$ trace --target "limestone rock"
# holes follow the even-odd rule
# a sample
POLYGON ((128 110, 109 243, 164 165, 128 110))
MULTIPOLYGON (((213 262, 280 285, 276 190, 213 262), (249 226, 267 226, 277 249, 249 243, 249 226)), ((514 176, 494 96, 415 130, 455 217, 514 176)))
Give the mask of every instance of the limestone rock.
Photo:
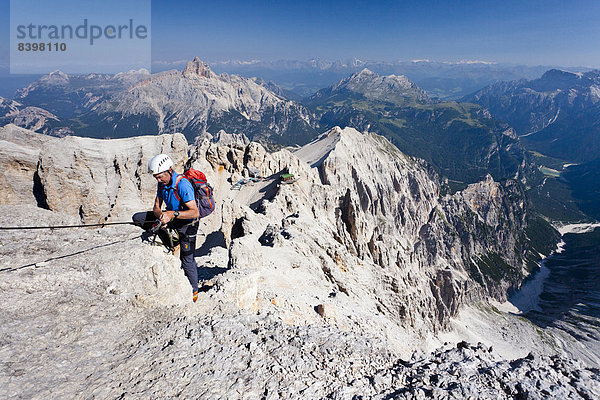
MULTIPOLYGON (((514 246, 526 216, 518 186, 486 179, 453 195, 440 197, 438 185, 422 162, 399 153, 386 139, 350 129, 334 129, 295 154, 285 149, 269 154, 259 145, 222 145, 205 140, 192 147, 190 165, 201 167, 217 190, 218 209, 200 225, 207 235, 198 241, 197 259, 204 284, 198 303, 191 303, 191 289, 175 257, 141 240, 139 227, 126 226, 97 229, 42 231, 0 231, 0 269, 8 268, 0 282, 0 359, 0 385, 4 397, 68 397, 83 391, 93 397, 112 398, 135 396, 154 398, 190 397, 209 398, 416 398, 475 397, 479 398, 570 397, 597 398, 600 394, 598 370, 558 356, 538 355, 503 361, 486 346, 460 342, 426 354, 412 351, 433 342, 460 308, 482 298, 502 297, 507 287, 520 280, 521 265, 514 246), (497 253, 508 276, 480 281, 468 261, 497 253), (266 178, 237 191, 230 190, 231 176, 240 175, 250 167, 258 168, 266 178), (278 175, 285 170, 299 177, 292 185, 279 182, 278 175), (265 231, 275 246, 260 245, 265 231)), ((31 177, 35 160, 39 160, 40 183, 48 190, 48 206, 59 200, 103 215, 107 198, 114 200, 112 216, 128 205, 150 205, 156 185, 145 172, 147 159, 159 150, 171 154, 180 167, 188 147, 180 135, 102 141, 78 138, 46 139, 14 127, 0 131, 7 144, 24 137, 28 145, 19 150, 28 168, 11 176, 31 177), (63 185, 81 196, 59 198, 57 194, 63 185)), ((34 220, 40 224, 77 222, 79 215, 41 209, 31 203, 20 206, 0 205, 0 225, 34 220)), ((19 159, 1 155, 7 166, 19 159)), ((536 328, 523 323, 537 339, 536 328)))
POLYGON ((0 178, 0 204, 28 204, 46 206, 44 193, 40 178, 37 172, 40 154, 43 148, 56 143, 57 139, 48 136, 37 134, 25 129, 10 124, 0 128, 0 167, 2 171, 0 178))
POLYGON ((125 139, 103 140, 74 137, 61 138, 43 149, 40 154, 40 163, 38 171, 49 209, 80 215, 83 222, 94 222, 107 220, 112 217, 128 218, 136 210, 151 209, 156 192, 156 182, 147 170, 147 163, 155 154, 166 153, 171 156, 175 164, 175 169, 180 172, 187 152, 187 143, 182 134, 173 135, 148 136, 125 139))
MULTIPOLYGON (((305 304, 305 312, 295 314, 310 319, 313 314, 310 296, 323 297, 340 292, 349 297, 335 308, 360 310, 367 319, 377 315, 392 320, 397 325, 423 333, 443 329, 461 306, 491 296, 503 301, 509 288, 523 279, 521 256, 512 250, 519 239, 516 232, 525 227, 524 196, 515 185, 495 183, 490 177, 452 196, 440 197, 436 178, 422 161, 406 156, 383 137, 368 133, 362 134, 351 128, 334 128, 294 153, 284 150, 269 154, 257 143, 241 146, 204 142, 192 151, 192 164, 208 163, 207 170, 227 172, 231 177, 240 176, 250 167, 258 169, 266 179, 258 183, 255 189, 247 188, 224 195, 219 229, 226 245, 236 247, 237 238, 246 238, 254 243, 253 253, 262 254, 262 264, 257 295, 267 303, 274 297, 281 299, 283 315, 293 315, 293 304, 305 304), (511 274, 496 280, 479 281, 470 265, 473 256, 487 257, 497 253, 511 274), (321 274, 330 286, 308 285, 292 272, 284 279, 281 271, 304 270, 306 274, 321 274), (292 173, 299 179, 291 185, 279 184, 278 176, 283 172, 292 173), (303 299, 284 292, 286 285, 307 289, 303 299), (282 277, 271 280, 270 274, 282 277)), ((230 265, 248 263, 230 259, 230 265)))

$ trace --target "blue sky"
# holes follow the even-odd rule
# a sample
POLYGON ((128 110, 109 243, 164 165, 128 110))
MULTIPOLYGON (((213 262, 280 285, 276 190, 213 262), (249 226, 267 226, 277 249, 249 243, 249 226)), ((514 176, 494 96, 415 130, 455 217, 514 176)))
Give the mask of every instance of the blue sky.
MULTIPOLYGON (((152 58, 154 62, 190 59, 196 56, 208 61, 261 59, 265 60, 292 59, 304 60, 315 57, 325 60, 357 58, 386 61, 420 59, 447 61, 474 59, 535 65, 583 66, 600 67, 600 0, 564 1, 370 1, 216 1, 170 1, 154 0, 152 4, 152 58)), ((0 0, 0 65, 8 64, 9 44, 9 0, 0 0)), ((72 1, 74 8, 82 2, 72 1)))
POLYGON ((424 59, 455 61, 463 59, 477 59, 530 64, 587 65, 600 66, 600 1, 429 1, 222 1, 218 4, 192 1, 173 3, 153 1, 153 60, 186 59, 196 55, 208 60, 245 59, 308 59, 314 57, 325 59, 356 58, 378 60, 397 60, 424 59))

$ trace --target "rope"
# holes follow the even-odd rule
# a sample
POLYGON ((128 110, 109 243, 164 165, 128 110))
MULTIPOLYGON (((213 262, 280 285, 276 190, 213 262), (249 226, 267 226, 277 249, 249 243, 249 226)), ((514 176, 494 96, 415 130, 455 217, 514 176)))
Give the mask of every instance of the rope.
POLYGON ((14 271, 30 267, 37 267, 42 265, 40 264, 46 264, 52 261, 61 259, 77 255, 91 251, 96 249, 110 246, 121 243, 141 237, 140 235, 136 235, 136 236, 124 239, 117 240, 109 243, 98 245, 82 250, 77 251, 69 254, 65 254, 60 256, 51 257, 45 260, 16 267, 8 267, 0 269, 0 273, 14 271))
MULTIPOLYGON (((44 226, 7 227, 0 227, 0 230, 4 230, 47 229, 73 228, 88 227, 94 227, 98 226, 103 227, 109 225, 123 225, 127 224, 134 225, 140 225, 146 222, 156 222, 156 220, 146 220, 137 222, 130 221, 120 222, 111 222, 92 224, 68 225, 44 226)), ((41 262, 27 264, 19 267, 9 267, 0 269, 0 273, 18 270, 29 267, 35 267, 39 264, 46 263, 51 261, 73 256, 99 248, 105 247, 142 237, 142 239, 144 234, 140 235, 137 235, 131 238, 123 240, 119 240, 109 243, 92 247, 87 249, 78 251, 73 253, 55 257, 52 257, 41 262)), ((206 236, 204 232, 198 227, 199 234, 206 236)))
POLYGON ((141 221, 139 222, 127 221, 125 222, 109 222, 93 224, 66 225, 44 226, 18 226, 4 227, 0 227, 0 230, 21 230, 44 229, 56 229, 69 228, 92 227, 102 227, 112 225, 127 225, 125 224, 133 225, 142 224, 146 222, 156 222, 154 221, 141 221))

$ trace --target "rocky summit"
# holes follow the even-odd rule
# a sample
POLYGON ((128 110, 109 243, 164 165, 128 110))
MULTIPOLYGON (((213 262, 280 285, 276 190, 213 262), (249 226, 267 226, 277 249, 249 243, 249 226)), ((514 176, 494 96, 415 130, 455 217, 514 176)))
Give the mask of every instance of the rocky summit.
POLYGON ((398 75, 380 76, 366 68, 361 71, 337 83, 332 87, 332 91, 345 90, 363 94, 367 97, 375 99, 389 101, 393 103, 403 103, 408 101, 412 101, 422 103, 427 103, 431 101, 425 91, 420 88, 403 75, 398 75))
POLYGON ((215 190, 216 210, 201 222, 196 252, 200 281, 199 302, 192 303, 189 285, 179 266, 179 260, 133 225, 47 230, 0 230, 0 316, 0 363, 0 396, 8 398, 88 397, 101 398, 218 398, 229 399, 320 398, 355 399, 479 397, 492 399, 562 397, 591 399, 600 396, 598 367, 571 360, 544 329, 495 307, 506 299, 509 289, 519 287, 529 272, 525 260, 537 253, 535 241, 526 234, 529 221, 523 193, 516 181, 495 182, 490 175, 454 194, 442 194, 436 174, 421 160, 405 155, 382 136, 334 127, 303 147, 269 152, 261 144, 223 132, 189 146, 182 134, 110 140, 48 137, 11 125, 0 128, 0 165, 5 173, 1 187, 0 225, 56 225, 127 220, 134 211, 150 209, 157 187, 145 168, 150 157, 159 152, 171 154, 179 172, 186 165, 204 171, 215 190))
POLYGON ((200 135, 208 133, 214 134, 222 130, 244 134, 252 139, 270 143, 289 144, 303 144, 316 137, 315 122, 311 112, 298 103, 286 99, 269 88, 253 79, 227 74, 215 74, 207 64, 196 57, 181 71, 174 70, 151 74, 144 70, 115 74, 68 75, 58 71, 48 74, 19 91, 16 99, 25 106, 41 108, 61 121, 50 125, 25 125, 0 107, 0 119, 47 134, 53 128, 61 127, 76 135, 100 138, 115 138, 130 137, 135 134, 149 135, 181 132, 190 140, 200 135))

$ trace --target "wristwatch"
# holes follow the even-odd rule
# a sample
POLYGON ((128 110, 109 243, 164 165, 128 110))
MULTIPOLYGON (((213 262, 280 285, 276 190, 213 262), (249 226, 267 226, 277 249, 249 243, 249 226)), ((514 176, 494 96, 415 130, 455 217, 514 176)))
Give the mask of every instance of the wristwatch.
POLYGON ((174 218, 177 218, 179 215, 180 214, 179 211, 174 211, 174 218))

